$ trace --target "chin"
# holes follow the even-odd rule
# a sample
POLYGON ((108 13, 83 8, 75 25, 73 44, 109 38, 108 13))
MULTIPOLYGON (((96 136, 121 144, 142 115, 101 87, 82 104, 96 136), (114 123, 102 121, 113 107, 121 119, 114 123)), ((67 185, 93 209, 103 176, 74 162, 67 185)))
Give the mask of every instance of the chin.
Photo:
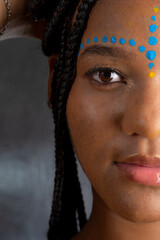
POLYGON ((143 203, 138 205, 136 208, 135 204, 133 208, 133 205, 130 203, 129 207, 128 205, 124 207, 120 206, 119 206, 117 207, 119 208, 114 210, 115 214, 119 216, 121 218, 126 220, 130 222, 139 223, 151 223, 155 222, 160 221, 160 208, 155 205, 149 204, 149 201, 148 204, 144 204, 143 206, 143 203))
POLYGON ((151 191, 151 188, 139 186, 134 185, 134 187, 130 185, 131 186, 126 187, 119 185, 114 190, 114 186, 112 184, 110 195, 104 196, 103 200, 107 206, 115 215, 115 217, 119 217, 124 220, 136 223, 150 223, 160 221, 160 194, 159 189, 155 190, 154 187, 151 191))

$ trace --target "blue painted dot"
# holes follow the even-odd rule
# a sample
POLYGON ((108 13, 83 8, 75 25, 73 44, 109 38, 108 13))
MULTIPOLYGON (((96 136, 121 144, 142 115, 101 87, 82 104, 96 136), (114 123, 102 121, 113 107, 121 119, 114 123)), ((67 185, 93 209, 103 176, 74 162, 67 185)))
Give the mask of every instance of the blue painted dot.
POLYGON ((107 39, 106 35, 105 37, 104 35, 102 40, 105 44, 106 43, 108 39, 107 39))
POLYGON ((140 46, 139 49, 140 52, 144 52, 145 51, 145 47, 144 46, 140 46))
POLYGON ((136 42, 132 39, 130 39, 129 43, 131 46, 135 46, 136 44, 136 42))
POLYGON ((157 29, 157 25, 154 24, 149 27, 150 28, 150 32, 155 32, 157 29))
POLYGON ((156 51, 149 50, 148 52, 147 50, 146 56, 149 60, 153 61, 155 59, 156 55, 156 51))
POLYGON ((87 44, 91 43, 90 42, 90 38, 87 39, 87 44))
POLYGON ((117 43, 115 42, 117 41, 114 35, 111 39, 112 44, 113 43, 117 43))
POLYGON ((80 50, 83 48, 83 44, 81 42, 80 45, 80 50))
POLYGON ((150 37, 149 40, 149 44, 152 45, 156 45, 158 41, 156 37, 150 37))
POLYGON ((155 63, 149 63, 149 65, 148 65, 151 70, 152 68, 152 67, 156 66, 153 64, 155 63))
POLYGON ((152 16, 151 19, 154 21, 156 21, 156 16, 152 16))
POLYGON ((96 37, 92 40, 94 40, 94 42, 98 42, 98 38, 96 37))
POLYGON ((120 39, 120 44, 125 44, 125 39, 123 38, 120 39))

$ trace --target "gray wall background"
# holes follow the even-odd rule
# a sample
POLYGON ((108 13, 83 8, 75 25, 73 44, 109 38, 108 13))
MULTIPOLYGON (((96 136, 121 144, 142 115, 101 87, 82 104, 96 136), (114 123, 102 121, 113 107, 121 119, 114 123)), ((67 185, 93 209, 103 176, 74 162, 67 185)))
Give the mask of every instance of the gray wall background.
MULTIPOLYGON (((48 227, 48 223, 51 207, 54 177, 54 138, 53 131, 52 114, 47 104, 47 83, 49 74, 48 63, 48 58, 44 56, 41 50, 40 41, 36 39, 21 38, 0 41, 0 240, 45 240, 48 227)), ((88 218, 90 214, 92 205, 91 187, 89 182, 81 167, 78 162, 78 172, 82 186, 82 191, 84 195, 85 205, 88 218)))

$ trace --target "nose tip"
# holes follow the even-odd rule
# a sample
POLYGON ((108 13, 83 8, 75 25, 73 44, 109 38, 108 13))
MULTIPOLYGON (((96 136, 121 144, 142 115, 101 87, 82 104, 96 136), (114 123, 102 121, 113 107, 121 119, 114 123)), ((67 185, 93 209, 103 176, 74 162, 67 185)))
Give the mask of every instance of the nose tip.
MULTIPOLYGON (((123 131, 128 135, 136 136, 140 136, 142 137, 151 139, 160 136, 160 120, 158 123, 154 117, 151 120, 149 119, 146 120, 144 117, 142 120, 142 115, 141 117, 140 114, 136 117, 136 119, 133 118, 133 114, 132 116, 132 120, 129 121, 129 120, 125 123, 124 121, 123 124, 123 131)), ((127 120, 126 118, 125 120, 127 120)))
POLYGON ((132 136, 130 135, 135 136, 140 136, 150 139, 155 138, 159 136, 160 136, 160 129, 159 129, 154 132, 152 131, 153 132, 147 131, 146 131, 143 129, 142 131, 132 132, 134 131, 129 131, 125 130, 125 132, 126 134, 132 136))
POLYGON ((140 83, 137 83, 137 85, 133 90, 128 96, 128 100, 126 101, 124 112, 122 119, 122 122, 121 122, 123 130, 127 135, 134 136, 135 134, 144 138, 148 138, 152 139, 158 137, 160 137, 160 84, 158 76, 154 81, 147 81, 145 78, 140 80, 139 79, 140 83))
POLYGON ((138 107, 132 107, 125 111, 122 122, 122 127, 125 134, 132 136, 140 136, 146 138, 152 139, 158 137, 160 137, 160 108, 154 106, 154 104, 149 104, 151 105, 149 106, 143 106, 142 108, 142 105, 138 107))

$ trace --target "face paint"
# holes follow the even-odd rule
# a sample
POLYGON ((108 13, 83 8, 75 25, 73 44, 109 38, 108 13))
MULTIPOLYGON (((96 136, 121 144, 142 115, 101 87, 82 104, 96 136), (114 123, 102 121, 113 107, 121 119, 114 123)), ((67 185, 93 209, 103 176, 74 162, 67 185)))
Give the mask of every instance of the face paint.
POLYGON ((155 76, 155 74, 152 70, 149 74, 150 79, 151 78, 154 78, 155 76))
POLYGON ((83 47, 83 44, 81 42, 80 47, 80 51, 83 47))
POLYGON ((158 130, 153 134, 149 136, 151 137, 149 138, 154 138, 156 135, 160 133, 160 129, 158 130))
POLYGON ((106 35, 105 37, 104 35, 102 40, 105 44, 106 43, 108 39, 107 39, 106 35))
POLYGON ((153 9, 156 14, 159 10, 159 8, 155 6, 153 9))
POLYGON ((130 39, 129 43, 131 46, 135 46, 136 44, 136 42, 132 39, 130 39))
POLYGON ((87 39, 87 44, 91 43, 90 42, 90 38, 87 39))
POLYGON ((147 50, 146 57, 151 61, 153 61, 154 60, 156 56, 156 52, 151 50, 149 50, 148 52, 147 50))
POLYGON ((114 35, 111 39, 112 44, 113 43, 117 43, 115 42, 117 41, 114 35))
MULTIPOLYGON (((148 50, 146 53, 146 58, 147 56, 148 60, 153 61, 156 57, 156 51, 152 50, 148 50)), ((150 36, 148 40, 149 45, 154 46, 158 43, 158 39, 156 37, 152 36, 150 36)), ((155 24, 151 24, 149 27, 150 32, 153 33, 157 30, 158 26, 155 24)), ((134 47, 136 44, 135 40, 131 38, 129 41, 130 46, 134 47)), ((139 46, 138 48, 141 53, 144 53, 146 49, 144 46, 139 46)), ((112 36, 110 40, 112 44, 117 42, 117 40, 115 36, 112 36)), ((152 71, 149 72, 149 77, 152 78, 156 77, 155 76, 155 73, 152 71)), ((122 45, 124 45, 126 41, 124 40, 126 39, 122 38, 119 41, 119 43, 122 45)), ((103 36, 102 41, 104 43, 106 43, 108 40, 107 36, 103 36)), ((149 63, 148 65, 149 69, 151 69, 155 66, 154 63, 149 63)), ((159 10, 159 8, 158 7, 154 7, 153 9, 156 14, 159 10)), ((153 15, 151 18, 151 20, 156 21, 156 16, 153 15)), ((98 42, 99 41, 97 37, 94 37, 93 41, 96 42, 98 42)), ((89 37, 86 42, 87 42, 88 45, 91 42, 89 37)), ((80 47, 80 51, 83 47, 83 44, 81 42, 80 47)), ((79 57, 79 52, 78 55, 79 57)))
POLYGON ((148 65, 151 70, 155 65, 154 64, 154 63, 149 63, 149 65, 148 65))
POLYGON ((150 32, 155 32, 157 29, 157 25, 154 24, 150 26, 150 32))
POLYGON ((120 39, 120 44, 123 44, 121 45, 125 44, 125 39, 123 38, 120 39))
POLYGON ((130 26, 134 25, 132 24, 134 23, 130 21, 128 24, 130 26))
MULTIPOLYGON (((150 60, 151 60, 151 61, 155 59, 156 55, 156 51, 147 51, 146 57, 150 60)), ((156 37, 151 36, 149 39, 149 44, 155 46, 157 44, 158 40, 156 37)), ((157 29, 158 28, 157 25, 153 24, 149 26, 151 27, 149 28, 151 33, 154 33, 157 29)), ((150 79, 151 78, 154 78, 155 76, 155 72, 151 71, 149 74, 150 79)), ((155 65, 154 64, 154 63, 149 63, 149 65, 148 65, 151 70, 155 65)), ((159 10, 158 7, 155 6, 153 9, 156 14, 159 10)), ((156 16, 152 16, 151 19, 154 21, 156 21, 156 16)))
POLYGON ((149 44, 152 45, 156 45, 158 41, 156 37, 152 37, 152 35, 149 39, 149 44))
POLYGON ((156 16, 152 16, 151 19, 154 21, 156 21, 156 16))
POLYGON ((143 53, 145 51, 145 47, 144 46, 140 46, 139 49, 139 51, 143 53))
POLYGON ((94 40, 94 42, 98 42, 98 38, 96 37, 92 40, 94 40))

